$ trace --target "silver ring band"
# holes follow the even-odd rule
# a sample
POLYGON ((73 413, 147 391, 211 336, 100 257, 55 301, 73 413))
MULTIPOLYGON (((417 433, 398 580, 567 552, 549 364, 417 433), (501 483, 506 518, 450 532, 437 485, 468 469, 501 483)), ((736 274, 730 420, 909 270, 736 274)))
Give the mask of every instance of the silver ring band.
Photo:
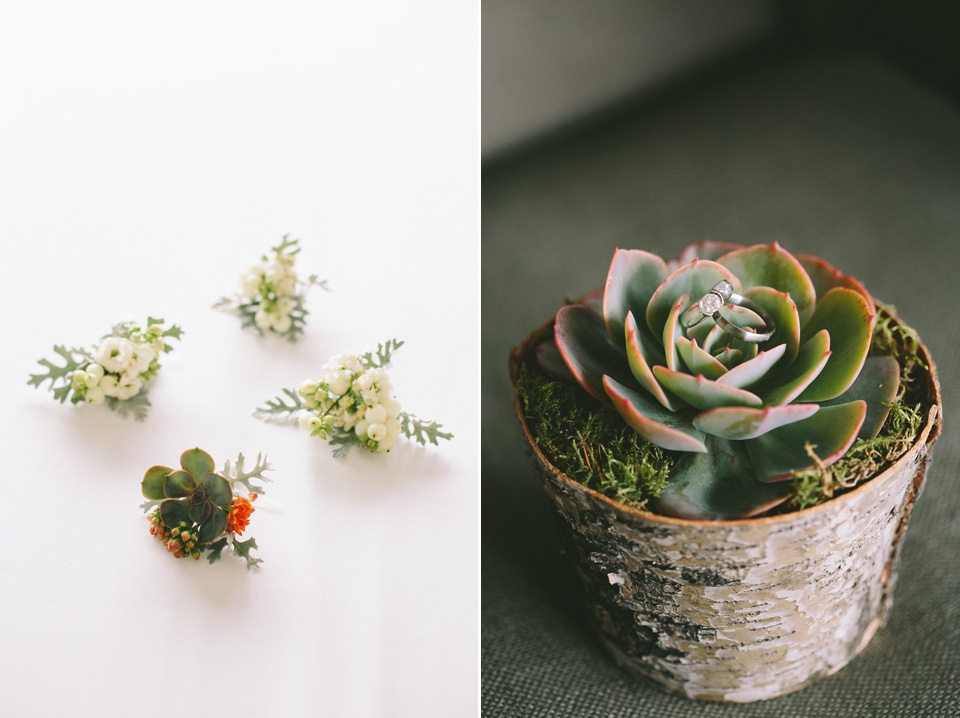
POLYGON ((749 343, 759 343, 769 340, 776 330, 775 322, 768 312, 757 303, 733 291, 733 286, 723 279, 697 302, 686 309, 680 316, 680 324, 687 328, 693 327, 709 315, 721 329, 736 338, 749 343), (764 332, 735 325, 722 315, 720 309, 727 302, 749 309, 757 314, 765 323, 764 332))

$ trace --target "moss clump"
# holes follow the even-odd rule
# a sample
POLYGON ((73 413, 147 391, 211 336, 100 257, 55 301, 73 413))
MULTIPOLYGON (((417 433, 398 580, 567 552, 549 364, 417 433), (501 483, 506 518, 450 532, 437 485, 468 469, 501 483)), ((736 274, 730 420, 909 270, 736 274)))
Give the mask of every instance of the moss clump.
POLYGON ((890 413, 876 437, 856 440, 847 453, 832 465, 794 474, 794 496, 787 506, 797 509, 803 509, 820 503, 847 489, 854 487, 879 473, 901 456, 916 440, 929 407, 924 383, 917 375, 918 368, 929 369, 919 352, 920 346, 919 338, 915 330, 895 320, 890 308, 880 305, 870 348, 870 355, 888 355, 894 357, 900 366, 901 381, 897 396, 890 405, 890 413))
POLYGON ((520 367, 516 387, 530 431, 539 447, 555 467, 575 480, 616 500, 641 508, 645 507, 648 500, 659 496, 665 488, 673 460, 660 448, 648 442, 627 426, 616 412, 595 402, 578 387, 551 379, 545 375, 534 362, 524 362, 520 367))
POLYGON ((832 497, 841 490, 852 488, 879 473, 912 445, 922 425, 924 415, 919 404, 913 407, 897 402, 890 404, 890 414, 877 437, 856 440, 844 456, 831 466, 795 473, 794 486, 795 495, 790 504, 800 509, 815 505, 832 497))
POLYGON ((880 305, 871 344, 870 355, 892 355, 898 362, 901 368, 901 383, 898 400, 912 391, 919 392, 923 399, 923 387, 919 385, 915 373, 918 367, 928 371, 929 368, 920 355, 920 340, 916 331, 894 319, 892 312, 894 308, 880 305))

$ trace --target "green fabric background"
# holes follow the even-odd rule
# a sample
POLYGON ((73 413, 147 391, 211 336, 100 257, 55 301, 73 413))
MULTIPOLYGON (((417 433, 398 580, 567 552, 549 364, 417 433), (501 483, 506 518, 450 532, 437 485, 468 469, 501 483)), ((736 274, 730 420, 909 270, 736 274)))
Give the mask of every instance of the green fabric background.
POLYGON ((953 304, 960 282, 960 110, 875 57, 861 53, 820 51, 755 58, 643 100, 610 120, 486 169, 483 176, 482 303, 482 713, 486 718, 509 717, 766 716, 921 717, 960 716, 960 495, 957 479, 958 438, 953 419, 960 385, 960 322, 953 304), (589 634, 572 599, 550 508, 520 437, 507 370, 508 349, 555 312, 565 296, 576 297, 602 284, 614 247, 644 248, 668 258, 702 237, 749 244, 776 240, 790 250, 818 255, 862 281, 878 300, 895 305, 902 319, 917 329, 937 362, 945 407, 944 433, 936 445, 931 473, 910 520, 891 620, 859 657, 837 674, 787 697, 750 705, 704 704, 664 693, 618 669, 589 634))

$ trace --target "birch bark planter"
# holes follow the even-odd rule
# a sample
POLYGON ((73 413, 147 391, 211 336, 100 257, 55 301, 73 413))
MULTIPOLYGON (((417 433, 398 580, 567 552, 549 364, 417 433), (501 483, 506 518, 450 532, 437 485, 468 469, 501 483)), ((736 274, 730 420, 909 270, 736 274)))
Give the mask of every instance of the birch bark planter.
MULTIPOLYGON (((583 486, 557 470, 535 444, 518 401, 516 409, 545 489, 556 510, 561 536, 594 628, 616 662, 636 676, 651 679, 667 690, 702 700, 746 702, 772 698, 800 688, 841 668, 862 650, 890 613, 903 537, 912 507, 922 489, 932 446, 941 429, 941 401, 935 368, 925 347, 920 350, 930 370, 925 377, 930 409, 918 439, 892 466, 851 491, 810 509, 768 517, 730 521, 701 521, 670 518, 627 506, 583 486)), ((516 385, 520 361, 531 348, 527 343, 511 352, 511 375, 516 385)))

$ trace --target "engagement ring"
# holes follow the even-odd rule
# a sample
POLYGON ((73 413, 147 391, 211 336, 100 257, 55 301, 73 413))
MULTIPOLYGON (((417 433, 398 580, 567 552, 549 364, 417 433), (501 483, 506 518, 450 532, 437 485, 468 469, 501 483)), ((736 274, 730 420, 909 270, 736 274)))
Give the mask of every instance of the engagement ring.
POLYGON ((723 280, 718 283, 696 303, 687 308, 680 317, 680 324, 687 328, 693 327, 707 317, 712 317, 722 330, 740 340, 752 343, 761 343, 771 338, 776 329, 775 322, 768 312, 755 302, 736 293, 730 282, 723 280), (752 328, 744 328, 734 324, 721 314, 721 309, 726 302, 747 308, 756 313, 765 323, 763 332, 752 328))

